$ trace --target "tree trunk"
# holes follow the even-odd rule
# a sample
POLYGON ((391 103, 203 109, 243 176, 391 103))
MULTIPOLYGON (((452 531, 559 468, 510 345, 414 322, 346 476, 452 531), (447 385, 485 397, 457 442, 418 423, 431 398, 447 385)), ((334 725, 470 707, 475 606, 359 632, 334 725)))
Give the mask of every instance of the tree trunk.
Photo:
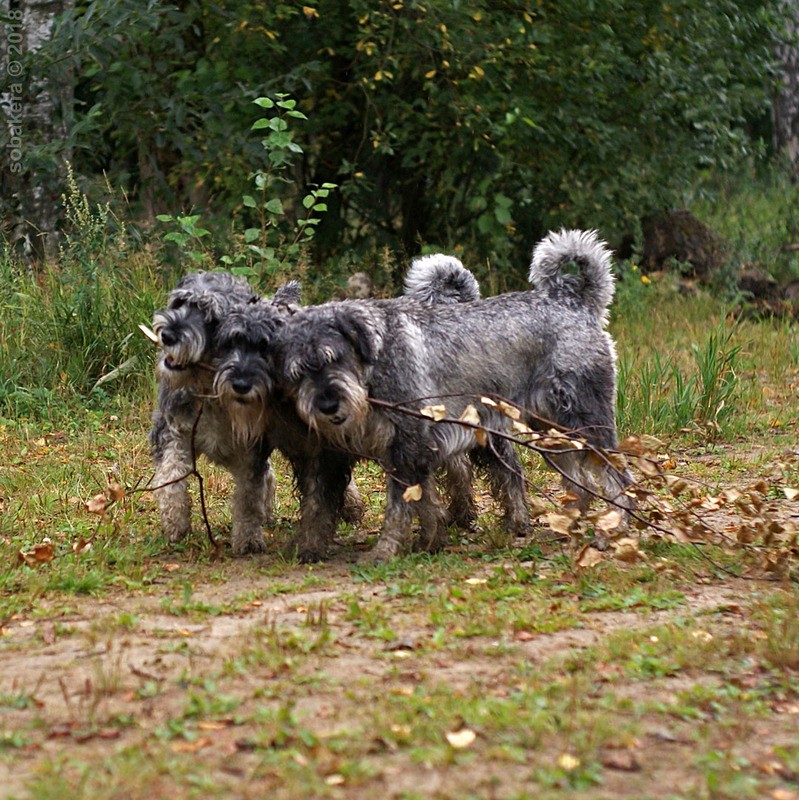
POLYGON ((773 143, 776 152, 782 154, 788 160, 794 178, 799 179, 799 45, 796 40, 799 35, 799 3, 794 0, 786 0, 786 7, 791 10, 785 40, 779 43, 775 48, 782 75, 782 81, 773 102, 773 143))
POLYGON ((11 21, 4 23, 3 50, 0 54, 7 78, 0 104, 4 125, 1 133, 5 146, 0 157, 3 175, 0 181, 2 192, 0 207, 5 218, 13 220, 13 228, 7 232, 15 246, 29 257, 52 255, 57 250, 58 227, 62 211, 60 199, 66 163, 71 155, 68 143, 68 121, 71 115, 72 93, 71 75, 67 74, 57 78, 54 72, 40 68, 35 58, 30 57, 50 38, 56 18, 73 4, 73 0, 0 0, 0 13, 11 21))

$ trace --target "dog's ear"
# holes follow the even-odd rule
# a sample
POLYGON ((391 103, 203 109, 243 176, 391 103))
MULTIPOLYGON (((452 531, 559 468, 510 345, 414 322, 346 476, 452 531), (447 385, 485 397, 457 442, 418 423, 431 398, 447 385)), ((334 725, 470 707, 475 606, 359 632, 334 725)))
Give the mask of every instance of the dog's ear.
POLYGON ((202 312, 207 322, 217 322, 228 313, 232 305, 229 297, 220 293, 209 291, 196 296, 195 300, 198 307, 202 312))
POLYGON ((370 309, 353 306, 349 306, 341 309, 336 316, 336 326, 341 333, 352 345, 361 361, 366 364, 373 364, 382 350, 383 344, 383 338, 376 320, 370 309))
POLYGON ((301 285, 299 281, 293 280, 282 285, 275 291, 272 300, 275 303, 283 305, 299 305, 301 302, 301 285))

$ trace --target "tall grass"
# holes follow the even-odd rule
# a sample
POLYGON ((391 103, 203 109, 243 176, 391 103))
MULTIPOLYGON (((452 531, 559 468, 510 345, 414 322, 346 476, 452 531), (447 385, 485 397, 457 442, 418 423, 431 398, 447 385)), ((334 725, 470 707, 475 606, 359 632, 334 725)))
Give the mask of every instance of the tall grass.
POLYGON ((655 433, 699 432, 709 439, 728 433, 729 424, 740 409, 736 401, 739 387, 738 360, 743 345, 733 343, 735 328, 719 327, 710 331, 700 343, 693 343, 683 352, 663 353, 655 350, 644 360, 637 359, 634 351, 622 350, 619 360, 618 398, 617 403, 619 429, 625 432, 655 433))
POLYGON ((45 264, 34 274, 24 268, 8 253, 0 254, 0 415, 7 417, 39 417, 70 406, 76 399, 84 402, 102 401, 107 394, 136 386, 149 371, 152 347, 137 329, 138 324, 149 320, 164 291, 152 254, 127 252, 123 230, 112 224, 107 205, 91 208, 72 180, 69 194, 64 200, 70 227, 58 259, 45 264))

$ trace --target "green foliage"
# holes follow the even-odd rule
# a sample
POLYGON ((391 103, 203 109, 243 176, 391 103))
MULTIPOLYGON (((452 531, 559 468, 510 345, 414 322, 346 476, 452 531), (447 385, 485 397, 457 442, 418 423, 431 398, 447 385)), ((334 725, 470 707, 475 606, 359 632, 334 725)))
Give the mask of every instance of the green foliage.
POLYGON ((171 214, 160 214, 156 217, 158 221, 172 226, 172 230, 162 236, 164 241, 174 243, 180 251, 199 267, 208 266, 211 256, 204 242, 205 238, 211 236, 210 231, 199 225, 200 214, 173 217, 171 214))
POLYGON ((264 96, 255 99, 254 103, 263 109, 274 111, 274 116, 265 116, 256 120, 250 128, 255 131, 266 130, 267 134, 260 142, 267 160, 267 167, 257 169, 251 176, 258 198, 248 194, 242 197, 243 207, 254 210, 258 227, 249 227, 244 230, 245 251, 233 256, 223 256, 221 260, 235 272, 248 276, 272 276, 278 273, 287 262, 297 260, 303 250, 314 238, 316 227, 321 221, 320 215, 327 210, 326 199, 336 184, 326 182, 312 188, 300 201, 305 213, 304 217, 287 222, 287 211, 278 189, 280 183, 292 188, 291 179, 285 176, 297 156, 304 151, 294 140, 294 134, 289 129, 288 119, 308 120, 306 116, 296 108, 296 101, 279 92, 276 101, 264 96))
POLYGON ((473 258, 488 258, 507 272, 509 285, 520 279, 509 265, 523 262, 531 244, 546 228, 562 224, 600 227, 608 237, 629 229, 640 215, 676 203, 701 168, 727 166, 759 145, 747 135, 746 122, 764 113, 770 90, 771 44, 782 4, 734 0, 664 3, 653 0, 626 6, 614 0, 545 1, 526 7, 474 0, 376 3, 365 0, 319 0, 311 5, 263 4, 240 0, 219 6, 191 2, 177 7, 129 0, 96 0, 66 14, 38 63, 82 75, 75 94, 83 104, 72 124, 86 172, 104 167, 127 183, 148 217, 172 209, 201 207, 225 217, 246 189, 244 175, 257 182, 249 210, 257 213, 250 242, 260 263, 274 265, 263 233, 278 205, 265 206, 257 183, 264 149, 244 135, 248 122, 239 86, 248 86, 252 99, 273 95, 275 85, 299 98, 298 106, 270 108, 279 114, 256 123, 269 141, 270 165, 297 186, 341 185, 315 237, 317 248, 328 257, 352 247, 362 251, 386 244, 416 253, 423 244, 462 245, 473 258), (300 138, 289 137, 285 118, 308 113, 300 138))

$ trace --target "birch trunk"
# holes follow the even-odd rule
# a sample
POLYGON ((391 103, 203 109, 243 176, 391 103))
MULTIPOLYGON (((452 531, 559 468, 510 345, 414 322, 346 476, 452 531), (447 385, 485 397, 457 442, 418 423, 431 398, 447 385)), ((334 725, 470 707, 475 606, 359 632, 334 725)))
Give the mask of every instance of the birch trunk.
POLYGON ((782 74, 782 81, 773 103, 773 143, 776 152, 781 154, 788 160, 794 178, 799 179, 799 39, 799 2, 792 0, 787 4, 792 11, 785 40, 776 46, 776 53, 782 74))
POLYGON ((29 257, 47 257, 57 250, 58 228, 62 210, 60 200, 66 163, 71 155, 68 143, 68 128, 73 94, 70 75, 57 79, 30 57, 50 38, 57 16, 72 6, 74 0, 21 0, 13 4, 8 0, 0 0, 0 12, 11 20, 5 26, 1 56, 6 75, 3 93, 0 97, 0 119, 5 147, 0 159, 4 169, 0 182, 2 214, 13 221, 13 229, 7 232, 13 243, 29 257))

